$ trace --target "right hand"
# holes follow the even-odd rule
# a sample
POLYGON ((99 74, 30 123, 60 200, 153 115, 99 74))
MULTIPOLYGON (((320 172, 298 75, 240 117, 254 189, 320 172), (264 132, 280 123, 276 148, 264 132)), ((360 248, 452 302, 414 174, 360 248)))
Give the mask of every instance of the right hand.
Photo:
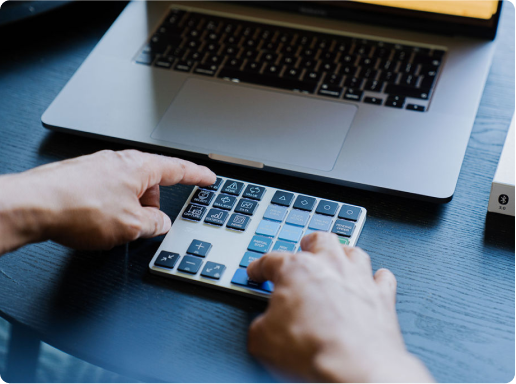
POLYGON ((250 352, 261 360, 278 368, 284 372, 310 381, 359 382, 372 382, 433 381, 432 377, 420 361, 407 352, 399 327, 395 308, 396 290, 396 279, 390 271, 381 268, 373 277, 369 255, 360 249, 341 245, 336 235, 320 232, 315 232, 303 238, 301 244, 303 251, 297 254, 281 253, 269 253, 247 266, 249 278, 256 281, 272 281, 275 287, 266 312, 255 320, 250 327, 248 346, 250 352))

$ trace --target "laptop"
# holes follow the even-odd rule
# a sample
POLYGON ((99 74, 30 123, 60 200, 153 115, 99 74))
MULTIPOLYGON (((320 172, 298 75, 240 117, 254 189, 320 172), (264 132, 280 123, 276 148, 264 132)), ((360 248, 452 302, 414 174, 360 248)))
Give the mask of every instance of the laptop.
POLYGON ((50 129, 125 143, 176 155, 187 154, 222 162, 347 186, 443 203, 452 198, 494 50, 494 41, 502 4, 496 1, 361 1, 247 2, 130 2, 78 70, 42 116, 42 124, 50 129))

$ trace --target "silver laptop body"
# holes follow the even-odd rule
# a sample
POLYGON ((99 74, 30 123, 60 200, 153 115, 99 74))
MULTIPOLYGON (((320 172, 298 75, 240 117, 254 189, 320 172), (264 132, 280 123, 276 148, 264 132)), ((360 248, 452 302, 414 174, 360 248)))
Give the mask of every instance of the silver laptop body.
POLYGON ((229 3, 181 3, 136 1, 130 3, 42 116, 43 125, 51 129, 127 143, 164 152, 179 154, 186 152, 211 159, 353 187, 446 203, 452 198, 492 57, 495 42, 483 39, 439 35, 342 21, 229 3), (407 103, 423 104, 427 110, 422 112, 376 105, 243 83, 138 64, 135 59, 153 33, 172 7, 219 16, 327 33, 396 43, 446 51, 435 88, 429 101, 407 99, 407 103))

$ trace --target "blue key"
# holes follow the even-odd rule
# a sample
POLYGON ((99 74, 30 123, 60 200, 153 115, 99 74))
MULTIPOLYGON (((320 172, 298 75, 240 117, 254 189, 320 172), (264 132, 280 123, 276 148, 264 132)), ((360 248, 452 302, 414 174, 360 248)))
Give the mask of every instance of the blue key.
POLYGON ((316 230, 327 231, 329 230, 331 225, 332 219, 331 217, 319 215, 314 215, 312 218, 308 227, 310 229, 316 230))
POLYGON ((285 217, 287 212, 287 208, 282 206, 273 205, 269 205, 264 215, 264 218, 267 219, 277 221, 283 221, 285 217))
POLYGON ((303 230, 302 228, 293 226, 286 224, 285 224, 282 229, 278 237, 279 239, 289 241, 296 243, 301 239, 301 237, 303 230))
POLYGON ((262 253, 267 253, 270 249, 273 240, 267 237, 259 236, 253 236, 253 237, 248 247, 248 250, 257 252, 262 253))
POLYGON ((273 250, 272 248, 273 251, 288 252, 294 252, 295 246, 296 245, 292 243, 279 240, 274 244, 273 250))
POLYGON ((292 210, 288 216, 288 217, 285 223, 303 227, 307 224, 309 217, 309 212, 298 210, 292 210))
POLYGON ((274 237, 276 236, 278 232, 280 227, 280 223, 266 220, 262 220, 259 225, 256 231, 256 234, 274 237))
POLYGON ((308 235, 314 232, 316 232, 316 230, 308 229, 307 229, 304 234, 303 237, 308 235))
POLYGON ((242 269, 237 269, 232 279, 231 283, 243 286, 250 288, 264 291, 269 292, 273 292, 274 286, 270 281, 268 281, 261 283, 256 282, 249 279, 246 270, 242 269))
POLYGON ((250 263, 255 260, 259 259, 262 255, 263 254, 248 251, 247 253, 246 251, 240 263, 240 267, 242 267, 247 268, 250 263))

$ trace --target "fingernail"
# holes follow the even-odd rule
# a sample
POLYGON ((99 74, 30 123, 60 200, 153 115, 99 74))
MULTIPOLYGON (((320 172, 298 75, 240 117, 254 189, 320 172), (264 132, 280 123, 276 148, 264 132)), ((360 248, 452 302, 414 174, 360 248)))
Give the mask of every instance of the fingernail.
POLYGON ((163 216, 163 224, 161 232, 162 234, 166 233, 170 230, 171 226, 171 220, 165 213, 163 216))

